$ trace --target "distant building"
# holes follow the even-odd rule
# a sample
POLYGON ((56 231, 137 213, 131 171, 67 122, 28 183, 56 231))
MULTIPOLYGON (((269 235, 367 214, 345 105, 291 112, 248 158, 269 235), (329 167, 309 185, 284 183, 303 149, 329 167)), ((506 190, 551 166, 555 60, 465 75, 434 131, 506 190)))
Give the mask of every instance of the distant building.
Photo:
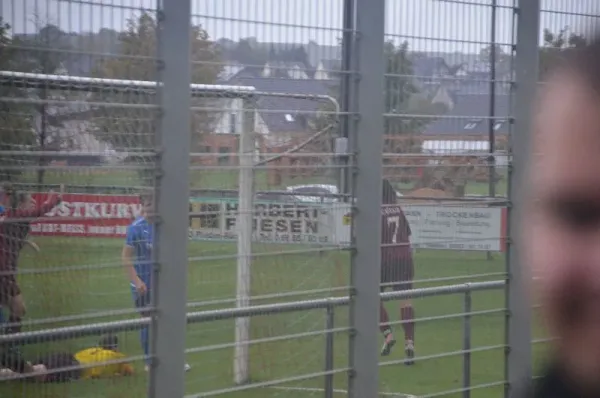
POLYGON ((265 64, 260 77, 267 78, 276 78, 299 79, 310 79, 309 74, 314 74, 307 65, 297 62, 270 61, 265 64))
POLYGON ((336 78, 340 76, 342 64, 340 59, 323 59, 318 62, 314 75, 314 79, 319 80, 330 80, 336 78))

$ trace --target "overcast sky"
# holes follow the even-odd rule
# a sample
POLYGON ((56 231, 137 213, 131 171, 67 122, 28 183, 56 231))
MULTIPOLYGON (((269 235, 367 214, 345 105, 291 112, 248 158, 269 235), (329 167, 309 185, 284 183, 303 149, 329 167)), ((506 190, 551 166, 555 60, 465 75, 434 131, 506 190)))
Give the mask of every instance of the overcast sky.
MULTIPOLYGON (((235 40, 245 37, 254 36, 260 41, 298 43, 307 43, 310 39, 320 44, 335 44, 341 35, 343 0, 193 0, 193 22, 203 24, 212 38, 226 37, 235 40)), ((389 39, 408 40, 413 50, 477 52, 490 40, 491 0, 387 0, 386 21, 386 31, 389 39)), ((153 9, 156 2, 151 0, 0 0, 2 15, 13 27, 15 32, 19 33, 35 31, 34 17, 37 13, 41 21, 50 21, 65 30, 74 32, 97 31, 101 28, 124 29, 127 19, 139 15, 141 9, 153 9)), ((544 9, 555 12, 542 12, 542 26, 556 31, 565 26, 578 27, 588 24, 594 19, 583 14, 592 14, 598 7, 600 0, 542 0, 544 9), (580 15, 566 15, 567 12, 580 15)), ((501 7, 497 9, 497 43, 511 44, 513 21, 512 5, 514 0, 496 0, 501 7)))

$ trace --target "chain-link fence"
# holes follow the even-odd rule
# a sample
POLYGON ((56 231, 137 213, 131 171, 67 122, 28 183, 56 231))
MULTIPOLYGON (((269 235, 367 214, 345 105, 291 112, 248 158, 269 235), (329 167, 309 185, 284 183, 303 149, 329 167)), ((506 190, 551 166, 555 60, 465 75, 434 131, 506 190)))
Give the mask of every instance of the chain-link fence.
MULTIPOLYGON (((501 279, 505 276, 505 249, 501 241, 507 196, 507 143, 512 127, 511 95, 514 10, 512 5, 494 5, 490 2, 392 1, 387 5, 385 40, 385 110, 383 173, 403 196, 398 201, 408 215, 413 232, 411 243, 414 250, 414 288, 501 279), (452 24, 442 22, 454 20, 452 24)), ((485 291, 463 295, 435 297, 388 303, 389 322, 397 328, 400 355, 380 361, 380 391, 408 395, 448 394, 452 391, 458 395, 479 394, 483 396, 500 396, 504 382, 503 368, 504 346, 505 302, 502 291, 485 291), (411 374, 410 381, 396 376, 405 359, 402 350, 411 344, 405 340, 413 340, 419 362, 402 372, 411 374), (487 369, 481 373, 470 369, 487 369)))
POLYGON ((575 46, 579 37, 566 28, 580 21, 542 19, 544 46, 538 51, 539 1, 359 0, 315 1, 238 0, 172 1, 133 0, 103 1, 50 0, 34 1, 0 2, 0 180, 5 181, 0 242, 12 254, 0 257, 2 284, 19 286, 21 292, 0 287, 2 319, 0 390, 3 396, 117 397, 126 396, 252 397, 503 396, 530 370, 530 321, 515 248, 510 238, 521 207, 510 188, 520 181, 538 53, 542 65, 567 42, 575 46), (31 383, 60 377, 64 383, 31 383))

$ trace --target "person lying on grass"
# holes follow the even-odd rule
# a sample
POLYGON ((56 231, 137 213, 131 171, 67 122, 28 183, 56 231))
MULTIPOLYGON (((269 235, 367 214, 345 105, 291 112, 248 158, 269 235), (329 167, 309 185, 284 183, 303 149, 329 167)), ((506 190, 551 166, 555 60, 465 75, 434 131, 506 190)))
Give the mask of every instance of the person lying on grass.
POLYGON ((0 355, 0 378, 11 378, 18 375, 24 375, 30 380, 49 383, 56 382, 67 382, 82 379, 91 379, 132 375, 134 371, 132 365, 123 361, 126 355, 118 351, 118 340, 116 336, 106 336, 100 340, 98 346, 85 349, 72 354, 65 352, 50 353, 42 356, 31 362, 25 360, 18 350, 5 349, 0 355))

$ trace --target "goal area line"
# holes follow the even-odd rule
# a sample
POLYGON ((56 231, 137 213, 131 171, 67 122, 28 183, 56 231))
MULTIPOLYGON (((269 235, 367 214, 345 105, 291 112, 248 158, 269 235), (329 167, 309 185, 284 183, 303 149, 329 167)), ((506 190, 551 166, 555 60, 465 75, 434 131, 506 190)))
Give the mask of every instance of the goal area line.
MULTIPOLYGON (((323 392, 326 390, 323 388, 293 387, 277 386, 267 387, 273 389, 292 392, 291 391, 312 393, 315 392, 323 392)), ((410 394, 401 393, 385 392, 379 392, 378 396, 383 397, 410 398, 418 398, 417 396, 410 394)), ((347 394, 348 392, 347 390, 339 389, 335 389, 332 391, 336 394, 347 394)))

